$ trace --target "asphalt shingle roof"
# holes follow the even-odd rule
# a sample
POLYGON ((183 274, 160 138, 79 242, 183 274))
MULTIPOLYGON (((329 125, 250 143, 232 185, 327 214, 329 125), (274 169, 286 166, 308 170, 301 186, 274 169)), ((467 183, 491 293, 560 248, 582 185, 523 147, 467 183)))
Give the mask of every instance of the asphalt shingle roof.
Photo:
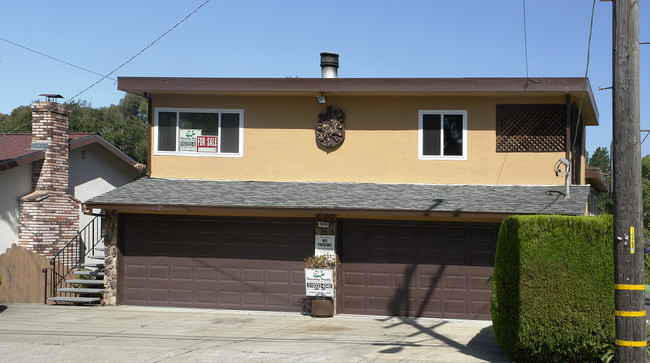
POLYGON ((117 205, 144 206, 190 206, 225 208, 333 209, 346 210, 402 211, 425 212, 499 213, 512 214, 557 214, 580 215, 584 214, 590 186, 571 186, 570 193, 571 198, 564 198, 565 186, 457 185, 345 183, 239 181, 227 181, 151 178, 143 178, 93 198, 84 203, 90 207, 117 205))

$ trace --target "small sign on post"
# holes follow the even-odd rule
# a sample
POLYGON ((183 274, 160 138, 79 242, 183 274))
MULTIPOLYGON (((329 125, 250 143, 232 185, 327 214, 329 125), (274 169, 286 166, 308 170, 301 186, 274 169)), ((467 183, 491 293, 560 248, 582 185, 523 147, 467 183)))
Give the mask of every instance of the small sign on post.
POLYGON ((316 235, 315 240, 315 256, 319 256, 325 255, 335 259, 335 235, 316 235))

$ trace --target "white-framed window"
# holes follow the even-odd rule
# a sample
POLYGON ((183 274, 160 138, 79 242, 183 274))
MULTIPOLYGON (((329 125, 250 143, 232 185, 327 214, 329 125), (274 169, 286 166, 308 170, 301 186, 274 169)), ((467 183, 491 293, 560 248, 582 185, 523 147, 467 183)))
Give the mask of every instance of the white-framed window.
POLYGON ((467 160, 467 110, 420 110, 419 115, 418 138, 419 136, 418 149, 418 155, 419 159, 427 160, 431 159, 436 160, 467 160))
POLYGON ((243 110, 231 109, 169 108, 156 108, 154 126, 154 154, 159 155, 217 156, 243 157, 243 110))

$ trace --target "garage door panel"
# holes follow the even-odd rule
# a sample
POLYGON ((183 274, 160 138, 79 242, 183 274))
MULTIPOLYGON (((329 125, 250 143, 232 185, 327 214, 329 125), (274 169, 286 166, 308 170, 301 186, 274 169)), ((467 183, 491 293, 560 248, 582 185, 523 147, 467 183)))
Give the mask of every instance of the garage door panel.
POLYGON ((268 272, 268 283, 271 284, 290 284, 291 281, 290 276, 292 272, 284 269, 269 269, 268 272))
POLYGON ((416 249, 414 248, 406 249, 408 248, 395 248, 394 251, 394 262, 399 263, 410 263, 414 261, 417 261, 418 257, 418 253, 416 249))
MULTIPOLYGON (((343 272, 343 285, 347 287, 366 287, 366 276, 365 272, 356 271, 352 270, 348 270, 343 272)), ((348 267, 353 268, 353 265, 348 267)))
POLYGON ((445 240, 448 241, 466 241, 467 239, 467 228, 463 227, 446 227, 445 230, 445 240))
POLYGON ((367 251, 367 258, 373 262, 382 263, 382 262, 389 263, 394 260, 394 255, 389 247, 376 247, 367 251))
POLYGON ((218 269, 219 273, 219 282, 223 283, 230 282, 234 282, 239 283, 241 280, 240 272, 241 273, 240 269, 236 267, 222 267, 218 269))
POLYGON ((368 273, 368 287, 388 287, 392 286, 391 275, 385 272, 374 272, 368 273))
POLYGON ((438 265, 443 263, 443 252, 442 248, 438 248, 434 249, 426 247, 419 250, 418 257, 417 261, 421 264, 429 264, 438 265))
POLYGON ((468 291, 468 284, 466 276, 461 276, 449 274, 446 274, 443 280, 444 284, 443 288, 448 291, 468 291))
POLYGON ((193 250, 193 248, 194 244, 190 242, 184 242, 176 241, 172 244, 171 255, 173 256, 186 257, 190 257, 194 255, 193 250))
POLYGON ((153 280, 169 280, 170 274, 170 267, 169 265, 165 265, 151 264, 152 265, 148 265, 148 279, 153 280))
POLYGON ((264 283, 264 270, 260 269, 243 269, 244 283, 264 283))
POLYGON ((204 220, 197 220, 195 224, 196 226, 196 233, 199 238, 206 238, 206 236, 213 237, 217 232, 218 221, 214 219, 206 219, 204 220))
POLYGON ((148 291, 149 299, 148 297, 148 302, 155 302, 162 303, 166 305, 169 305, 170 296, 170 292, 168 288, 149 288, 148 291))
POLYGON ((419 232, 419 237, 420 241, 428 241, 426 240, 435 241, 441 241, 442 239, 443 228, 440 226, 426 225, 422 225, 418 228, 419 232))
POLYGON ((132 264, 127 264, 124 273, 125 278, 132 279, 130 280, 137 279, 144 279, 148 276, 146 276, 147 270, 147 266, 143 264, 134 263, 132 264))
POLYGON ((447 249, 444 256, 445 256, 443 264, 448 265, 466 265, 470 264, 469 251, 465 250, 451 249, 447 249))
POLYGON ((193 280, 192 271, 193 268, 190 266, 181 266, 175 265, 172 270, 173 274, 173 279, 177 281, 180 280, 192 281, 193 280))
POLYGON ((237 290, 220 289, 219 293, 220 299, 220 305, 225 306, 223 307, 237 308, 242 305, 242 301, 241 292, 237 290))
POLYGON ((491 294, 491 283, 489 283, 489 277, 484 276, 484 274, 481 274, 481 276, 471 276, 471 290, 474 291, 478 292, 483 291, 491 294))
POLYGON ((196 302, 198 306, 202 306, 209 307, 215 306, 217 302, 217 294, 215 290, 197 289, 196 293, 197 299, 196 297, 196 302))
POLYGON ((471 265, 476 266, 493 266, 494 264, 494 255, 492 252, 486 251, 471 251, 471 265))
POLYGON ((243 307, 250 309, 256 309, 263 310, 265 305, 264 301, 265 295, 261 292, 244 292, 243 296, 244 300, 243 307))
POLYGON ((338 220, 341 227, 342 282, 340 296, 340 309, 343 313, 460 318, 489 319, 489 303, 491 296, 491 286, 485 283, 492 273, 498 225, 424 223, 414 221, 407 229, 404 222, 384 222, 383 229, 375 222, 338 220), (376 244, 378 237, 368 238, 379 230, 395 233, 391 240, 376 244), (398 233, 406 233, 406 238, 399 238, 398 233), (387 255, 394 256, 386 263, 387 255), (349 230, 354 233, 353 239, 349 234, 349 230))
POLYGON ((215 243, 211 242, 198 242, 197 240, 196 245, 196 252, 195 256, 197 257, 204 258, 210 258, 214 257, 214 258, 218 257, 217 250, 217 246, 215 243))
POLYGON ((495 239, 494 232, 494 228, 487 228, 475 227, 471 229, 471 238, 472 242, 491 242, 495 239))
POLYGON ((179 289, 175 288, 173 289, 172 290, 172 303, 177 304, 186 304, 191 303, 194 299, 194 293, 192 290, 186 289, 179 289))
MULTIPOLYGON (((171 231, 163 242, 159 237, 133 241, 127 229, 123 237, 124 251, 133 251, 131 243, 138 247, 137 252, 145 250, 146 254, 130 255, 126 252, 123 257, 122 290, 122 304, 153 305, 291 311, 300 311, 299 300, 305 296, 303 259, 313 253, 314 226, 311 220, 295 220, 261 219, 257 220, 202 218, 148 216, 145 221, 138 215, 137 226, 148 223, 155 226, 172 225, 171 231), (270 242, 262 242, 272 232, 279 249, 270 242), (168 251, 163 250, 164 245, 172 246, 168 251), (288 258, 283 252, 292 251, 288 258), (255 232, 252 228, 262 229, 255 232)), ((126 216, 127 228, 132 220, 126 216)))
POLYGON ((147 290, 143 287, 128 287, 123 290, 125 291, 124 292, 125 298, 129 300, 134 302, 138 302, 141 304, 146 304, 147 300, 146 296, 147 290))

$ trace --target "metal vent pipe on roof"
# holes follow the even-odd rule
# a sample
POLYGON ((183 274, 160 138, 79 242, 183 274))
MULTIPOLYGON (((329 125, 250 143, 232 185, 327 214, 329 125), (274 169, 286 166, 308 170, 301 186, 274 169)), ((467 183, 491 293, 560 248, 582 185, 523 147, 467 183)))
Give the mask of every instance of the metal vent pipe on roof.
POLYGON ((339 55, 337 53, 329 52, 320 52, 321 60, 320 64, 321 68, 321 78, 338 78, 339 59, 339 55))

